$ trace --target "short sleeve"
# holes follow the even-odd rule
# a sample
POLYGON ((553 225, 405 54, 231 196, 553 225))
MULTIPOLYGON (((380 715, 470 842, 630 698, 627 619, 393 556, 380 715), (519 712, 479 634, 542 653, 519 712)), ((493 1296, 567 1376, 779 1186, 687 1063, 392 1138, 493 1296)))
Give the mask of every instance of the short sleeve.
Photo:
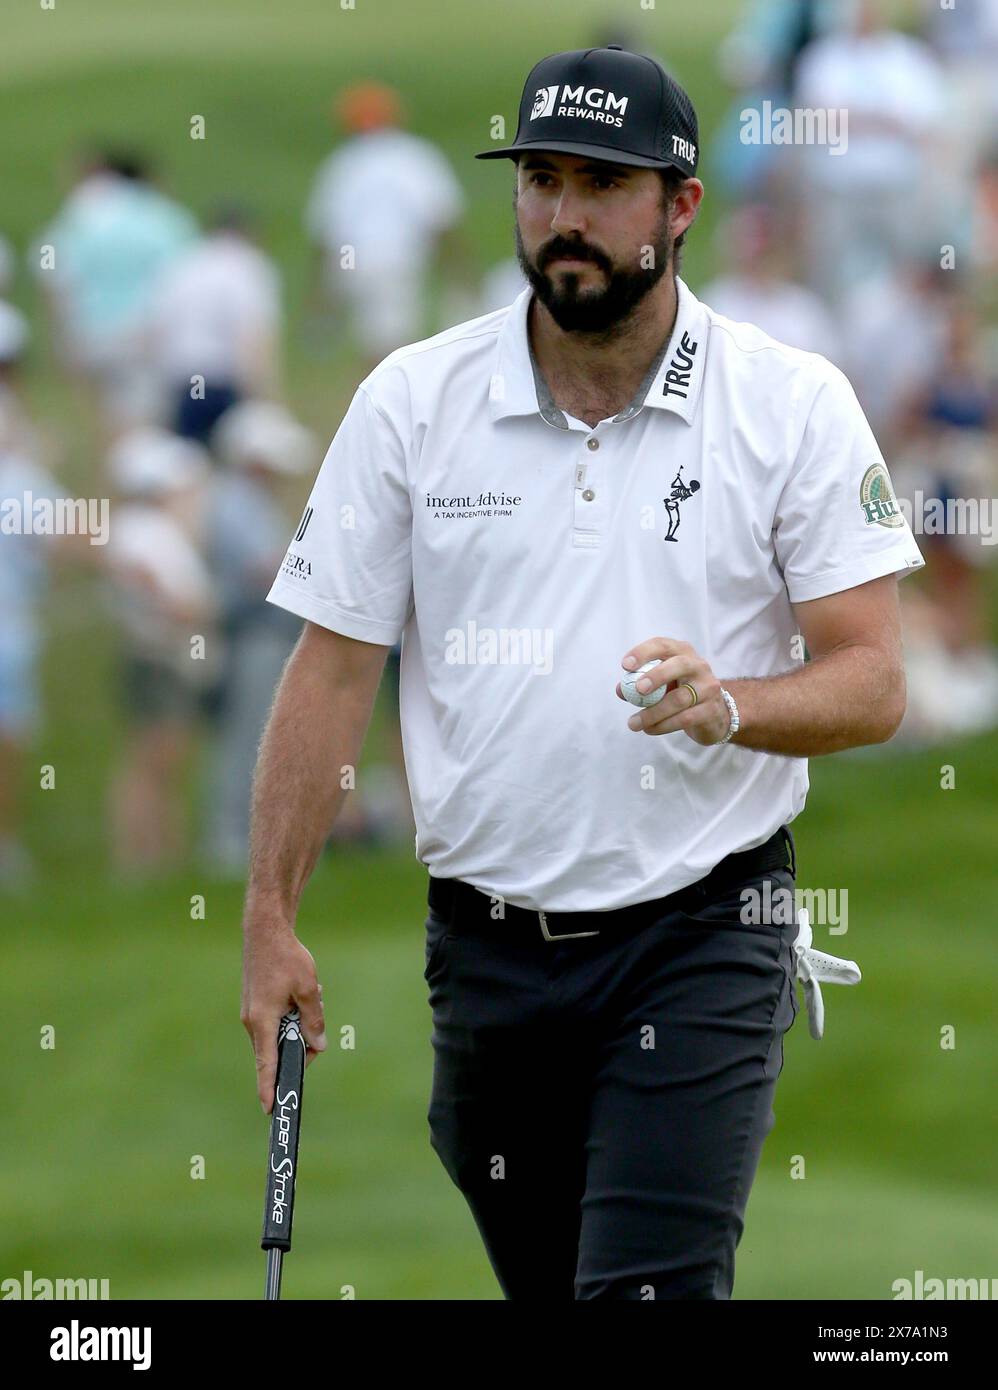
POLYGON ((827 374, 813 397, 797 455, 777 506, 774 524, 774 548, 792 603, 813 600, 892 573, 903 575, 925 564, 908 523, 896 499, 886 464, 850 383, 841 371, 826 363, 827 374))
POLYGON ((390 646, 398 642, 408 617, 412 593, 412 515, 402 440, 393 424, 374 403, 363 386, 358 388, 323 461, 304 511, 268 597, 268 601, 331 630, 362 641, 390 646))

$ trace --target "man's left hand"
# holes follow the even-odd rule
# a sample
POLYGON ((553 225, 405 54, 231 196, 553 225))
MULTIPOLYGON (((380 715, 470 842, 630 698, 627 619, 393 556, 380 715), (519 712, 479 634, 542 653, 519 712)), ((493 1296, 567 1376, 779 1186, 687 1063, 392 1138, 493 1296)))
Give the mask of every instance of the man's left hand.
MULTIPOLYGON (((627 723, 631 729, 653 735, 682 731, 695 742, 707 746, 720 742, 727 734, 730 724, 730 713, 721 693, 721 685, 709 665, 688 643, 663 637, 654 637, 638 645, 625 655, 621 665, 632 671, 654 659, 662 664, 644 674, 637 687, 641 695, 664 686, 668 692, 656 705, 637 709, 627 723), (699 700, 694 706, 686 681, 695 689, 699 700)), ((624 699, 619 683, 615 690, 620 699, 624 699)))

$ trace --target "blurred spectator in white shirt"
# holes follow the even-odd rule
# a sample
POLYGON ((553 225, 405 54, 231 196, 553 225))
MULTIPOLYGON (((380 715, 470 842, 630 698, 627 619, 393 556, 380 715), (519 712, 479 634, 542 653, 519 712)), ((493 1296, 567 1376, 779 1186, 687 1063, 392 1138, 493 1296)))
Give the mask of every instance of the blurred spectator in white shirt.
POLYGON ((953 102, 948 118, 958 126, 960 143, 966 149, 969 162, 975 164, 998 132, 998 4, 993 0, 961 0, 944 4, 937 0, 922 0, 925 36, 952 78, 951 89, 953 102))
POLYGON ((939 171, 946 168, 948 87, 936 58, 925 42, 885 27, 880 0, 852 0, 853 17, 845 32, 817 40, 804 51, 797 66, 796 107, 846 115, 845 140, 837 151, 829 144, 801 145, 797 150, 809 256, 808 279, 835 308, 862 279, 876 278, 890 270, 898 257, 910 255, 924 239, 944 241, 945 216, 939 193, 939 171))
POLYGON ((959 255, 968 252, 976 258, 980 250, 980 196, 998 139, 998 3, 994 0, 961 0, 953 4, 932 0, 921 0, 924 22, 923 31, 949 79, 945 129, 947 133, 946 156, 934 170, 935 196, 946 205, 947 233, 942 239, 956 247, 959 255))
POLYGON ((900 263, 895 272, 873 282, 861 282, 845 300, 841 320, 845 358, 844 367, 883 452, 889 457, 903 435, 908 402, 924 389, 943 359, 953 273, 941 269, 931 252, 919 260, 900 263))
POLYGON ((278 394, 279 386, 279 341, 282 319, 280 280, 274 264, 251 240, 251 218, 239 208, 220 209, 211 220, 209 233, 172 261, 159 279, 150 312, 148 332, 149 349, 166 397, 166 422, 177 434, 206 443, 217 420, 235 402, 249 397, 278 394))
POLYGON ((337 113, 349 136, 322 164, 314 180, 305 211, 305 225, 322 267, 321 289, 334 305, 346 305, 354 335, 370 367, 397 347, 422 338, 427 320, 427 282, 434 261, 446 258, 449 273, 467 274, 467 251, 457 230, 465 209, 465 197, 448 160, 432 142, 401 128, 403 117, 400 99, 393 89, 371 81, 347 88, 337 102, 337 113))
POLYGON ((119 693, 128 726, 122 760, 111 790, 112 855, 118 872, 139 873, 180 863, 185 850, 185 798, 181 783, 199 709, 201 693, 210 678, 216 643, 211 632, 215 606, 208 571, 200 552, 203 510, 211 467, 201 446, 153 427, 124 434, 115 445, 109 460, 109 476, 115 492, 106 557, 121 640, 118 671, 119 693), (205 660, 199 659, 191 638, 204 637, 205 660))
POLYGON ((317 440, 278 403, 247 400, 225 412, 211 440, 221 466, 213 480, 207 514, 206 553, 219 610, 222 659, 214 722, 216 731, 209 800, 207 857, 218 870, 242 872, 247 862, 251 789, 257 749, 278 679, 302 627, 300 619, 267 603, 266 597, 286 553, 289 524, 280 496, 284 482, 318 466, 317 440))
POLYGON ((720 225, 717 240, 721 263, 726 269, 702 290, 699 297, 716 311, 735 321, 752 323, 777 340, 806 351, 818 353, 841 366, 841 346, 835 322, 819 295, 789 278, 789 229, 785 220, 763 205, 745 205, 735 210, 720 225))

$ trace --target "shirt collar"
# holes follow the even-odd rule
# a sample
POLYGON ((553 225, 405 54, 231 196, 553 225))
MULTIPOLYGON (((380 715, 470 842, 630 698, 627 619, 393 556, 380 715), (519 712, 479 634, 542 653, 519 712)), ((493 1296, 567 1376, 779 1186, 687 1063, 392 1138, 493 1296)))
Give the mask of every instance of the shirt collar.
MULTIPOLYGON (((614 418, 619 421, 636 413, 643 405, 670 411, 692 423, 702 386, 709 328, 707 311, 682 280, 677 278, 678 309, 673 331, 654 360, 630 404, 614 418)), ((490 384, 489 405, 492 419, 537 413, 559 428, 568 428, 566 417, 555 404, 532 353, 527 332, 527 316, 534 289, 528 285, 509 307, 498 339, 490 384)))

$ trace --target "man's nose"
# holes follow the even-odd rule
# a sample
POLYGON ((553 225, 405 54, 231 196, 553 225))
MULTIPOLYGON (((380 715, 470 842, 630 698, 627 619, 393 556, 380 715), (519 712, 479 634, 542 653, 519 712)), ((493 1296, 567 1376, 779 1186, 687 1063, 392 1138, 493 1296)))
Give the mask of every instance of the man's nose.
POLYGON ((581 198, 570 190, 563 189, 551 221, 551 230, 563 236, 573 231, 583 235, 588 224, 581 198))

